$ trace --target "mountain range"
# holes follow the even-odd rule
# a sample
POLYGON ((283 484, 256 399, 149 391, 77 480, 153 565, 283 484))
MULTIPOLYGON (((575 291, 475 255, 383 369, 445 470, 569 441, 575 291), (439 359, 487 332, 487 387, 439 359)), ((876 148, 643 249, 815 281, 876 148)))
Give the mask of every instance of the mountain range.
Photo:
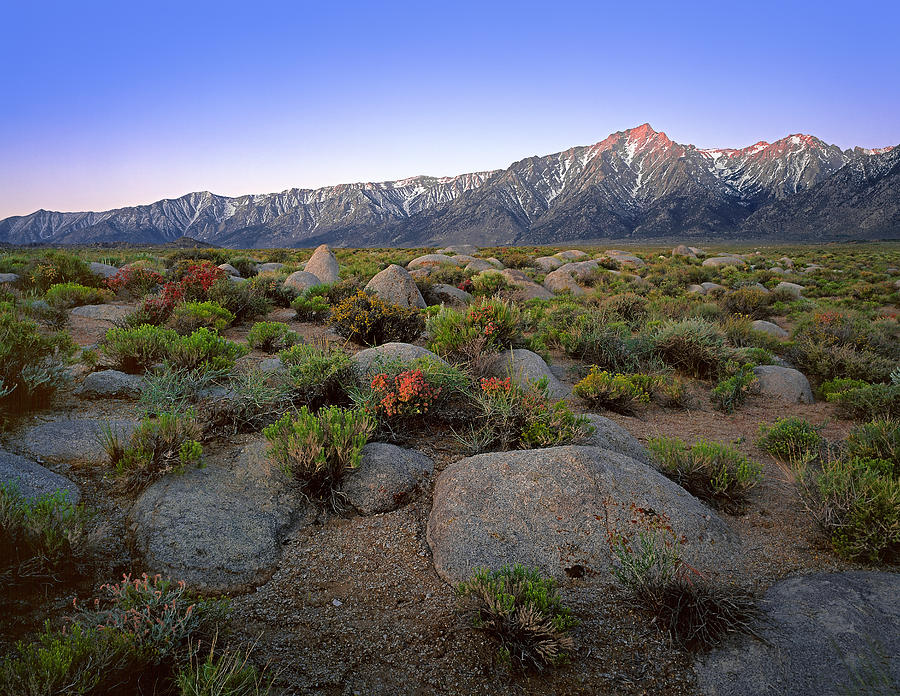
POLYGON ((704 149, 676 143, 647 124, 613 134, 593 145, 575 147, 559 153, 522 159, 505 169, 438 178, 421 176, 391 182, 346 184, 315 189, 291 189, 278 193, 224 197, 204 191, 142 205, 101 212, 64 213, 44 210, 0 220, 0 243, 88 244, 97 242, 164 243, 186 236, 216 245, 232 247, 310 247, 324 242, 339 246, 426 246, 462 242, 487 245, 658 239, 818 241, 900 238, 900 147, 843 150, 809 135, 799 134, 738 149, 704 149))

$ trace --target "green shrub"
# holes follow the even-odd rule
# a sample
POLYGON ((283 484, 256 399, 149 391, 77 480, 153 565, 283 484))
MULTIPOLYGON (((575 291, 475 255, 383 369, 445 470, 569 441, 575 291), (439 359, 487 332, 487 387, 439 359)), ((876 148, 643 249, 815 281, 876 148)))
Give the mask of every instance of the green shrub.
POLYGON ((743 315, 753 319, 766 319, 770 314, 770 306, 772 302, 772 295, 764 290, 755 287, 749 286, 739 288, 724 295, 720 300, 720 304, 724 311, 730 314, 743 315))
POLYGON ((176 305, 168 321, 168 326, 181 335, 187 335, 201 328, 206 328, 217 332, 223 330, 233 322, 236 316, 216 302, 208 301, 202 302, 187 302, 176 305))
POLYGON ((176 369, 190 370, 197 369, 213 372, 230 370, 234 367, 236 360, 246 354, 249 350, 247 346, 230 341, 222 337, 206 328, 200 328, 189 335, 179 337, 169 345, 165 357, 167 363, 176 369))
POLYGON ((797 417, 787 417, 776 420, 770 428, 760 423, 760 438, 757 443, 760 448, 779 459, 795 463, 802 462, 818 455, 823 442, 817 428, 804 419, 797 417))
POLYGON ((743 365, 734 375, 721 379, 711 393, 711 396, 714 406, 725 413, 733 413, 735 408, 743 404, 757 381, 751 365, 743 365))
POLYGON ((111 328, 100 343, 100 349, 104 355, 114 363, 117 368, 130 373, 142 372, 152 365, 167 357, 171 346, 179 337, 173 330, 145 324, 134 328, 111 328))
POLYGON ((247 339, 250 346, 269 353, 284 349, 296 344, 300 341, 299 334, 289 329, 287 325, 281 322, 266 322, 256 322, 248 333, 247 339))
POLYGON ((247 256, 239 256, 230 258, 227 262, 237 270, 243 278, 251 278, 257 275, 256 262, 247 256))
POLYGON ((533 257, 527 253, 515 250, 509 250, 500 254, 499 260, 503 263, 505 267, 517 269, 523 269, 533 267, 534 265, 533 257))
POLYGON ((279 357, 288 368, 289 382, 299 400, 310 405, 345 400, 348 388, 354 382, 353 363, 350 355, 338 346, 324 342, 313 344, 299 344, 280 352, 279 357))
POLYGON ((151 372, 144 376, 140 397, 140 402, 148 415, 157 415, 167 412, 184 412, 201 399, 201 395, 226 383, 226 376, 220 373, 207 371, 202 369, 188 370, 164 369, 151 372))
POLYGON ((331 324, 340 335, 356 343, 373 346, 389 342, 411 342, 420 336, 424 328, 424 322, 418 310, 386 303, 377 296, 360 291, 340 302, 334 309, 330 319, 331 324))
POLYGON ((331 306, 326 295, 329 287, 328 285, 316 285, 306 290, 291 302, 291 307, 296 311, 296 320, 306 322, 314 322, 323 321, 327 318, 331 311, 331 306))
POLYGON ((571 632, 578 623, 570 610, 562 603, 552 579, 542 577, 538 569, 529 569, 520 565, 505 566, 499 570, 477 569, 469 580, 457 585, 457 593, 464 603, 464 610, 475 628, 486 633, 499 643, 499 657, 503 663, 515 663, 515 666, 542 669, 564 663, 575 646, 571 632))
POLYGON ((843 413, 851 417, 859 419, 892 418, 900 417, 900 385, 892 384, 873 384, 831 393, 827 396, 827 400, 837 404, 843 413))
POLYGON ((74 283, 91 287, 99 287, 103 279, 92 273, 87 263, 80 259, 67 253, 58 251, 50 251, 40 257, 32 259, 25 268, 20 271, 22 288, 44 294, 53 284, 74 283))
POLYGON ((481 298, 464 310, 459 310, 449 307, 443 307, 428 319, 427 325, 431 338, 429 344, 430 349, 452 362, 469 363, 480 356, 508 348, 521 338, 521 315, 519 309, 509 301, 493 298, 481 298))
POLYGON ((650 402, 651 392, 655 384, 655 380, 652 376, 638 374, 632 375, 617 373, 615 374, 592 367, 589 374, 574 386, 574 394, 593 405, 609 409, 621 413, 629 413, 633 412, 635 405, 650 402))
POLYGON ((564 351, 570 356, 591 363, 600 368, 616 372, 634 372, 640 370, 648 356, 649 346, 646 340, 641 337, 633 337, 627 326, 621 323, 608 323, 605 313, 589 312, 578 315, 568 328, 563 328, 559 337, 559 342, 564 351))
POLYGON ((510 285, 506 278, 498 271, 484 271, 471 278, 471 294, 478 296, 490 297, 504 290, 508 289, 510 285))
POLYGON ((263 434, 269 442, 268 455, 277 466, 300 482, 306 493, 317 498, 330 498, 333 505, 336 501, 336 492, 346 473, 359 465, 362 450, 373 427, 370 417, 363 411, 346 409, 333 406, 321 408, 317 413, 312 413, 304 405, 294 416, 287 414, 263 430, 263 434))
POLYGON ((46 300, 51 306, 65 309, 91 304, 100 304, 111 301, 113 295, 107 290, 83 286, 77 283, 71 282, 67 283, 54 284, 47 291, 45 296, 46 300))
POLYGON ((146 418, 132 434, 126 443, 122 443, 117 434, 109 426, 103 430, 102 444, 117 475, 121 476, 124 487, 130 490, 140 490, 169 473, 182 474, 188 466, 200 466, 202 447, 199 442, 201 434, 192 411, 182 414, 173 411, 160 413, 157 418, 146 418))
POLYGON ((245 286, 250 294, 278 307, 289 307, 298 294, 297 290, 289 286, 285 286, 284 282, 288 274, 284 273, 273 273, 269 272, 257 275, 244 283, 236 283, 229 281, 232 285, 245 286))
POLYGON ((88 549, 86 526, 90 516, 84 506, 72 504, 68 499, 66 490, 31 498, 23 497, 14 484, 0 483, 0 577, 7 575, 18 577, 56 577, 74 573, 77 563, 84 559, 88 549))
POLYGON ((631 291, 607 297, 602 303, 603 309, 616 319, 623 321, 633 328, 639 326, 648 317, 648 302, 646 298, 631 291))
POLYGON ((261 428, 275 421, 282 414, 296 403, 304 401, 304 397, 293 390, 290 384, 283 381, 276 375, 268 375, 257 370, 252 370, 244 373, 233 374, 228 379, 220 381, 219 386, 229 391, 229 398, 223 399, 204 397, 200 411, 204 430, 219 433, 226 436, 241 432, 259 432, 261 428))
POLYGON ((900 422, 893 420, 881 420, 870 422, 854 428, 848 436, 845 442, 845 451, 849 457, 869 461, 871 465, 896 478, 900 476, 900 422))
POLYGON ((243 322, 258 316, 264 316, 271 310, 271 304, 267 295, 254 290, 253 278, 246 283, 239 283, 226 279, 215 282, 209 289, 207 293, 208 300, 216 303, 233 314, 235 322, 243 322))
POLYGON ((724 337, 713 323, 700 319, 687 319, 679 321, 663 323, 652 335, 653 352, 669 366, 690 376, 701 378, 713 377, 719 372, 721 365, 729 356, 729 351, 725 344, 724 337))
POLYGON ((734 449, 722 444, 705 440, 701 440, 690 446, 676 438, 659 437, 648 440, 648 448, 663 473, 695 496, 723 510, 740 510, 746 502, 748 494, 762 478, 762 467, 746 458, 734 449))
POLYGON ((200 654, 191 657, 190 663, 182 668, 177 677, 177 683, 179 696, 267 696, 271 691, 273 678, 264 675, 265 670, 259 670, 250 660, 250 651, 242 652, 225 651, 215 654, 215 640, 212 641, 208 654, 201 658, 200 654))
POLYGON ((825 398, 830 401, 832 396, 855 389, 869 387, 868 383, 862 380, 841 378, 825 381, 820 387, 820 391, 825 398))

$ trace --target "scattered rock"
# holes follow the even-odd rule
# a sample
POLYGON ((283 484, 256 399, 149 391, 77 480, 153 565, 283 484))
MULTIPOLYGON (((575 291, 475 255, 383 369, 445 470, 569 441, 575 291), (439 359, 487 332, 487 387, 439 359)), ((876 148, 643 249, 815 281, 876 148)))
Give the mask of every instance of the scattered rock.
POLYGON ((570 390, 561 382, 557 379, 541 356, 527 349, 515 349, 499 353, 486 363, 485 368, 486 376, 493 376, 501 378, 510 377, 514 383, 524 386, 545 377, 548 381, 548 394, 555 399, 561 399, 570 395, 570 390))
POLYGON ((282 371, 286 369, 280 358, 276 356, 264 359, 259 362, 257 367, 262 372, 268 374, 282 371))
POLYGON ((283 263, 275 262, 266 263, 258 264, 256 268, 258 273, 276 272, 285 266, 283 263))
POLYGON ((535 266, 543 272, 548 273, 561 267, 564 262, 559 258, 552 256, 544 256, 534 259, 535 266))
POLYGON ((100 304, 98 305, 86 305, 74 308, 70 312, 72 316, 113 323, 120 321, 132 312, 132 308, 127 306, 110 304, 100 304))
POLYGON ((130 420, 114 420, 108 422, 90 419, 69 419, 61 418, 27 428, 13 441, 28 455, 40 462, 71 464, 95 464, 104 460, 106 456, 100 441, 103 430, 107 425, 124 440, 128 438, 137 426, 137 422, 130 420))
POLYGON ((677 246, 672 250, 671 255, 674 256, 680 256, 692 258, 698 258, 695 252, 691 250, 691 248, 683 244, 677 246))
POLYGON ((549 299, 553 297, 553 293, 548 290, 534 281, 526 274, 522 271, 517 269, 505 269, 500 272, 509 284, 516 287, 520 300, 535 299, 549 299))
POLYGON ((392 342, 365 349, 356 353, 352 358, 357 373, 362 381, 370 380, 380 370, 380 366, 391 363, 407 364, 424 357, 442 364, 448 364, 444 360, 432 352, 420 346, 406 343, 392 342))
POLYGON ((809 265, 800 272, 804 274, 809 274, 824 270, 826 270, 821 266, 817 265, 809 265))
POLYGON ((485 260, 468 255, 461 254, 451 257, 456 263, 456 265, 464 268, 474 262, 480 262, 485 260))
POLYGON ((274 571, 280 558, 282 537, 298 516, 307 524, 316 516, 311 506, 304 503, 301 495, 291 491, 288 480, 266 457, 264 440, 247 446, 235 461, 207 462, 205 468, 194 468, 181 475, 169 475, 150 486, 134 503, 128 522, 135 548, 150 572, 183 579, 193 591, 231 593, 245 591, 266 581, 274 571))
POLYGON ((762 332, 782 339, 788 337, 788 332, 776 324, 775 323, 763 320, 754 320, 750 326, 753 330, 762 332))
POLYGON ((798 284, 783 281, 777 284, 773 292, 784 292, 798 299, 802 297, 801 294, 805 287, 798 284))
POLYGON ((406 268, 410 270, 423 267, 433 267, 445 265, 458 266, 457 262, 453 257, 442 254, 427 254, 416 258, 409 262, 406 268))
POLYGON ((19 493, 25 498, 32 499, 61 490, 66 491, 68 500, 76 505, 80 499, 80 492, 77 485, 65 477, 55 473, 44 467, 34 462, 14 454, 0 450, 0 482, 15 485, 19 493))
POLYGON ((853 571, 840 573, 817 573, 787 579, 777 583, 768 590, 760 604, 764 616, 754 628, 756 635, 744 635, 732 639, 695 663, 700 690, 708 696, 756 696, 760 694, 790 694, 794 696, 835 696, 846 693, 884 694, 895 693, 900 685, 900 603, 900 573, 853 571))
POLYGON ((499 270, 504 269, 504 264, 498 259, 494 257, 487 257, 483 259, 492 265, 499 270))
POLYGON ((311 287, 321 284, 320 278, 310 272, 304 271, 296 271, 287 276, 283 284, 284 288, 290 288, 300 293, 311 287))
POLYGON ((495 266, 494 266, 485 259, 476 259, 465 265, 465 270, 468 271, 478 273, 490 270, 496 270, 495 266))
POLYGON ((110 278, 118 274, 119 268, 111 265, 95 262, 89 262, 89 268, 91 272, 104 278, 110 278))
POLYGON ((115 370, 102 370, 104 371, 93 372, 87 375, 81 385, 75 390, 75 394, 85 398, 134 398, 139 397, 143 386, 143 379, 139 376, 129 374, 115 370))
POLYGON ((363 447, 360 466, 348 475, 342 487, 343 492, 352 506, 363 515, 370 515, 392 511, 402 506, 409 498, 433 473, 434 465, 433 461, 419 452, 384 443, 370 443, 363 447))
POLYGON ((19 280, 20 276, 14 273, 0 273, 0 284, 8 283, 10 284, 15 283, 19 280))
POLYGON ((634 268, 640 268, 645 266, 646 264, 642 259, 632 253, 619 250, 605 250, 604 256, 616 262, 620 265, 625 265, 634 268))
POLYGON ((566 261, 571 261, 585 259, 589 258, 589 256, 586 252, 579 250, 568 250, 559 252, 553 256, 566 261))
POLYGON ((321 244, 313 253, 311 257, 304 266, 304 271, 317 277, 321 283, 336 283, 339 279, 339 264, 334 253, 327 244, 321 244))
POLYGON ((773 273, 780 275, 787 275, 787 271, 786 271, 782 268, 776 266, 769 270, 773 273))
POLYGON ((591 435, 583 444, 587 446, 593 446, 619 453, 646 464, 652 465, 653 460, 646 448, 630 433, 623 427, 611 419, 595 414, 587 414, 594 431, 591 435))
POLYGON ((706 290, 700 285, 696 284, 692 284, 688 286, 686 291, 689 293, 693 293, 702 295, 706 295, 706 290))
POLYGON ((788 257, 783 257, 778 260, 778 264, 782 267, 786 269, 791 269, 795 266, 793 260, 788 257))
POLYGON ((694 247, 689 246, 688 249, 692 252, 698 257, 702 257, 706 256, 706 252, 700 248, 694 247))
POLYGON ((717 257, 706 258, 702 263, 703 266, 711 267, 734 266, 741 266, 746 265, 746 261, 743 259, 736 256, 721 256, 717 257))
POLYGON ((365 290, 372 292, 386 302, 404 307, 425 308, 426 304, 414 280, 406 270, 396 264, 392 264, 374 276, 365 287, 365 290))
POLYGON ((460 244, 458 245, 452 245, 438 251, 439 254, 457 254, 472 255, 478 252, 478 247, 468 244, 460 244))
POLYGON ((226 272, 230 276, 234 277, 235 276, 240 277, 241 275, 240 271, 230 264, 226 263, 218 265, 218 268, 226 272))
POLYGON ((720 284, 712 282, 704 282, 700 284, 704 291, 704 294, 708 294, 717 291, 723 291, 727 289, 724 286, 720 284))
POLYGON ((454 307, 461 307, 465 306, 471 302, 473 298, 471 294, 454 286, 445 284, 434 284, 429 291, 430 299, 434 300, 434 304, 443 304, 454 307))
POLYGON ((703 572, 732 568, 737 544, 730 529, 713 511, 656 470, 621 453, 594 447, 565 446, 545 449, 482 454, 452 463, 437 478, 427 532, 437 572, 448 583, 463 581, 478 567, 498 568, 509 563, 537 567, 553 577, 564 577, 564 569, 577 564, 605 576, 610 572, 614 558, 608 543, 608 533, 624 533, 634 530, 632 506, 666 515, 676 535, 685 537, 680 551, 686 561, 703 572))
POLYGON ((757 388, 759 393, 781 402, 793 404, 798 403, 809 404, 814 402, 812 391, 808 380, 802 373, 795 369, 774 365, 759 365, 752 370, 757 379, 757 388))
POLYGON ((544 280, 544 287, 551 292, 555 294, 563 292, 568 292, 575 296, 585 295, 585 292, 570 273, 561 268, 547 274, 544 280))
POLYGON ((564 265, 557 269, 558 272, 567 272, 579 282, 584 281, 597 272, 600 268, 599 263, 594 260, 586 260, 588 261, 571 262, 564 265))
POLYGON ((231 281, 235 283, 242 283, 247 282, 248 279, 242 277, 237 275, 229 275, 228 278, 231 281))

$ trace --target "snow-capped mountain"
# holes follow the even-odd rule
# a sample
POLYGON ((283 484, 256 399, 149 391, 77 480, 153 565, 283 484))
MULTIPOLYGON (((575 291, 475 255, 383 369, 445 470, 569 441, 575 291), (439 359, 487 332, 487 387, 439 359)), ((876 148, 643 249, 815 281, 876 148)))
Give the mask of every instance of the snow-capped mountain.
MULTIPOLYGON (((485 244, 538 243, 609 238, 643 238, 694 235, 731 238, 749 233, 769 235, 802 227, 786 219, 792 199, 820 190, 841 209, 845 188, 824 185, 839 173, 863 188, 880 186, 879 202, 900 200, 894 169, 898 148, 843 150, 806 134, 791 135, 773 143, 761 142, 743 149, 705 149, 679 144, 646 125, 613 134, 593 145, 576 147, 549 156, 525 158, 506 169, 439 178, 420 176, 393 182, 347 184, 316 189, 292 189, 278 193, 229 198, 202 191, 176 199, 97 213, 64 213, 44 211, 0 221, 0 240, 16 244, 41 242, 63 244, 115 241, 159 243, 186 236, 218 245, 240 247, 309 246, 325 241, 339 245, 419 245, 463 241, 485 244)), ((868 220, 865 228, 836 230, 835 234, 866 237, 900 237, 900 220, 894 210, 874 214, 859 213, 868 220)))

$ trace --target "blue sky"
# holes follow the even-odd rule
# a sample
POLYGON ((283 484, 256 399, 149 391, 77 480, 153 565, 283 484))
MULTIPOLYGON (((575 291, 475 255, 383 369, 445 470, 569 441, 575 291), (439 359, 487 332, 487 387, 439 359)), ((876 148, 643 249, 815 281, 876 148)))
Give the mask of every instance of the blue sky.
POLYGON ((517 159, 599 141, 610 133, 647 122, 677 141, 705 147, 742 146, 803 131, 844 147, 900 144, 900 43, 892 35, 900 24, 900 2, 617 3, 398 2, 106 3, 87 1, 7 4, 0 50, 0 218, 38 210, 97 210, 149 202, 201 189, 231 195, 425 174, 444 175, 504 167, 517 159))

